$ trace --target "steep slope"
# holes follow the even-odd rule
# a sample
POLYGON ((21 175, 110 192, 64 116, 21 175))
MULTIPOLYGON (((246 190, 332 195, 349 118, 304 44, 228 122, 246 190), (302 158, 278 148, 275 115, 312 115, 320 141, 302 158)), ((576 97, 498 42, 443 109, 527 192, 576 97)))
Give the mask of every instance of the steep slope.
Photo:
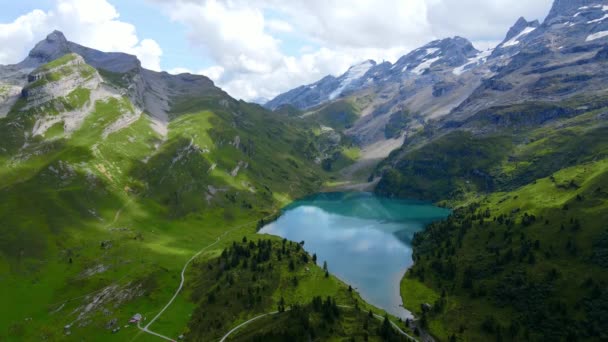
MULTIPOLYGON (((172 295, 178 274, 187 259, 231 230, 250 236, 261 219, 275 215, 276 210, 292 198, 318 189, 326 174, 314 160, 320 153, 308 127, 254 105, 234 100, 205 77, 185 74, 175 76, 143 69, 134 57, 123 54, 107 54, 70 43, 56 31, 35 47, 23 63, 0 68, 2 82, 11 85, 11 95, 3 97, 3 105, 10 108, 0 122, 0 247, 1 290, 4 304, 11 309, 0 314, 0 339, 16 341, 46 339, 126 340, 136 334, 127 331, 113 336, 110 331, 137 312, 152 314, 161 308, 172 295)), ((168 312, 164 321, 159 321, 163 333, 176 337, 188 322, 168 312)), ((192 304, 185 300, 175 304, 176 310, 188 310, 192 304)), ((230 241, 221 240, 217 248, 230 241)))
POLYGON ((507 104, 528 102, 532 100, 552 102, 559 101, 582 94, 588 95, 604 95, 606 80, 605 68, 606 54, 606 37, 601 34, 608 30, 608 1, 596 1, 591 4, 586 0, 577 5, 572 1, 566 6, 557 1, 550 15, 540 27, 534 23, 524 23, 520 20, 516 26, 520 27, 518 35, 512 37, 508 36, 495 50, 488 63, 496 63, 495 71, 469 98, 456 108, 446 120, 453 121, 461 121, 482 110, 507 104))
POLYGON ((490 71, 481 67, 492 51, 479 52, 465 38, 456 37, 434 41, 400 58, 394 65, 387 62, 379 64, 369 61, 353 67, 346 73, 338 78, 329 76, 314 84, 301 87, 280 96, 266 104, 266 108, 281 109, 288 105, 303 109, 302 117, 313 123, 321 123, 343 133, 362 150, 356 163, 342 170, 341 177, 352 182, 365 182, 374 166, 402 144, 407 135, 425 126, 430 121, 444 116, 465 99, 481 84, 481 78, 490 71))
MULTIPOLYGON (((291 105, 305 110, 303 116, 315 121, 328 122, 337 121, 328 118, 348 118, 345 126, 342 119, 333 127, 346 133, 362 148, 362 160, 377 161, 388 154, 410 136, 421 130, 447 132, 463 126, 470 130, 486 128, 469 128, 473 116, 515 103, 524 103, 533 101, 558 102, 579 96, 601 96, 605 94, 606 77, 605 73, 606 41, 608 37, 608 1, 556 1, 549 15, 543 23, 520 18, 507 33, 504 40, 493 50, 479 52, 465 39, 457 37, 432 42, 405 55, 394 64, 384 63, 373 66, 349 86, 348 90, 332 100, 329 95, 334 94, 340 83, 332 75, 312 85, 301 87, 282 95, 266 104, 270 108, 291 105), (344 106, 350 106, 353 110, 344 112, 344 106)), ((347 72, 341 79, 349 78, 347 72)))
POLYGON ((198 304, 191 317, 186 336, 189 340, 203 341, 221 339, 231 328, 230 323, 239 318, 249 319, 259 317, 261 313, 276 312, 253 322, 233 333, 229 340, 252 341, 283 341, 287 340, 306 341, 313 338, 323 340, 357 337, 363 339, 367 336, 373 341, 408 341, 406 337, 398 333, 388 321, 383 331, 378 329, 381 323, 353 289, 325 273, 304 250, 299 243, 273 238, 269 240, 249 241, 245 239, 227 248, 216 258, 193 266, 192 300, 198 304))
POLYGON ((284 105, 288 104, 299 109, 308 109, 340 97, 352 90, 362 86, 366 81, 365 77, 369 70, 376 66, 376 62, 369 60, 353 66, 345 73, 339 77, 328 76, 313 84, 299 87, 279 96, 265 103, 265 107, 274 110, 284 105))
POLYGON ((405 300, 408 306, 425 317, 420 321, 442 340, 457 339, 471 341, 506 340, 604 340, 607 327, 603 314, 608 310, 605 287, 607 281, 604 260, 605 221, 608 209, 604 188, 607 181, 608 143, 608 104, 606 94, 608 81, 605 77, 607 40, 596 33, 605 31, 606 1, 556 1, 550 15, 541 26, 521 19, 485 63, 492 73, 471 96, 449 114, 414 134, 377 169, 377 176, 383 176, 375 191, 390 196, 425 198, 457 208, 453 216, 445 222, 430 226, 415 239, 416 265, 402 282, 402 293, 423 293, 425 302, 415 298, 405 300), (423 314, 419 305, 429 301, 434 307, 423 314))

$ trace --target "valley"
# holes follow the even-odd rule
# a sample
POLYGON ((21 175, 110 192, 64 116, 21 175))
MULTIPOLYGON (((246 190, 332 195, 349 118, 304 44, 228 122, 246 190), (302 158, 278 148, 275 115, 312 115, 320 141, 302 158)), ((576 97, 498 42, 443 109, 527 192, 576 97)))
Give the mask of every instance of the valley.
POLYGON ((54 31, 36 45, 21 63, 0 66, 0 296, 6 310, 0 312, 1 341, 290 341, 601 341, 608 338, 608 225, 608 34, 608 2, 601 0, 556 0, 544 21, 517 20, 497 47, 482 52, 463 36, 437 39, 389 63, 369 60, 353 65, 343 75, 329 76, 278 95, 263 105, 236 100, 206 76, 150 71, 133 55, 95 50, 69 41, 62 32, 54 31))

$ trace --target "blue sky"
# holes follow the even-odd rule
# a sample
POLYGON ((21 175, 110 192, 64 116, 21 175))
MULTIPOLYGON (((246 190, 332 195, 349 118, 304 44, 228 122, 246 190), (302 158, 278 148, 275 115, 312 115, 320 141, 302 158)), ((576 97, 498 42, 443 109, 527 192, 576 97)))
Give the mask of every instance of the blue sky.
POLYGON ((158 42, 162 48, 164 57, 161 62, 162 70, 169 70, 180 67, 196 70, 206 68, 212 65, 213 61, 200 54, 197 54, 193 47, 189 44, 185 38, 184 27, 178 23, 172 23, 168 17, 162 14, 158 7, 144 0, 112 1, 120 14, 121 20, 134 24, 141 38, 151 38, 158 42))
POLYGON ((261 97, 269 98, 300 85, 312 83, 328 74, 339 75, 352 65, 368 59, 394 61, 404 54, 432 40, 457 35, 469 38, 478 49, 493 47, 501 41, 509 27, 521 16, 542 20, 549 10, 552 0, 515 1, 509 0, 305 0, 22 0, 16 1, 0 0, 0 47, 0 64, 16 63, 21 60, 34 45, 54 29, 62 30, 69 40, 105 51, 121 51, 137 55, 145 67, 174 73, 185 72, 205 74, 235 97, 249 100, 261 97))
MULTIPOLYGON (((212 65, 212 61, 195 52, 193 47, 185 40, 184 27, 178 23, 174 23, 153 4, 145 0, 124 0, 120 1, 109 1, 120 12, 120 20, 134 24, 141 38, 151 38, 158 42, 163 49, 164 58, 161 62, 162 70, 169 70, 180 67, 188 68, 194 70, 203 69, 212 65)), ((10 1, 0 0, 2 4, 2 11, 0 11, 0 22, 5 23, 10 22, 34 9, 39 9, 46 11, 52 10, 56 2, 52 0, 28 0, 10 1)))

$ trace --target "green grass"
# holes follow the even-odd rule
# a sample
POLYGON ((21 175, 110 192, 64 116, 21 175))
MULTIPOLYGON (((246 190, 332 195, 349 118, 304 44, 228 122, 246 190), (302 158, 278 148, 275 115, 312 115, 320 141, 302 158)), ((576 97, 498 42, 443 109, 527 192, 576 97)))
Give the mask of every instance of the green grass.
MULTIPOLYGON (((91 103, 89 91, 77 85, 69 95, 26 110, 27 98, 21 99, 6 118, 0 119, 0 218, 3 223, 0 227, 0 288, 12 310, 4 310, 0 316, 0 340, 65 340, 63 326, 76 321, 69 340, 151 340, 150 336, 141 334, 132 327, 112 335, 105 325, 114 318, 121 327, 137 311, 150 318, 164 306, 178 285, 181 268, 190 257, 228 230, 239 227, 201 257, 200 262, 216 256, 236 239, 254 236, 260 219, 273 213, 293 199, 315 191, 328 175, 310 159, 305 148, 311 141, 308 125, 284 119, 257 106, 235 101, 220 91, 208 91, 209 97, 172 98, 172 118, 166 140, 150 128, 150 122, 145 115, 124 128, 104 137, 104 131, 123 115, 135 111, 128 98, 113 98, 91 103), (61 122, 51 127, 44 136, 28 137, 37 119, 84 107, 90 103, 92 107, 81 127, 67 137, 61 122), (82 311, 104 289, 109 293, 87 314, 82 311), (87 275, 83 272, 101 266, 108 267, 104 272, 87 275), (230 174, 240 162, 242 167, 235 177, 230 174), (107 241, 112 245, 107 249, 100 246, 107 241), (240 144, 233 143, 238 135, 240 144)), ((171 336, 183 331, 196 304, 190 300, 191 291, 186 290, 155 325, 154 329, 171 336)), ((56 70, 63 74, 90 72, 88 65, 61 68, 67 59, 45 66, 41 70, 56 70)), ((321 293, 338 293, 338 281, 329 277, 321 293)), ((126 76, 102 74, 118 88, 126 76)), ((308 298, 316 291, 302 290, 288 294, 294 298, 308 298)), ((302 282, 313 288, 315 283, 303 277, 302 282)), ((192 273, 188 273, 188 283, 192 282, 192 273)))
POLYGON ((329 315, 326 309, 315 309, 313 304, 309 304, 295 307, 290 311, 267 317, 255 321, 236 332, 230 337, 228 341, 306 341, 313 339, 327 341, 349 341, 356 340, 379 341, 407 341, 408 339, 399 335, 388 326, 374 317, 369 317, 368 312, 361 309, 349 309, 337 307, 329 315))
POLYGON ((596 118, 605 111, 603 99, 587 98, 552 104, 523 104, 480 113, 470 120, 469 127, 485 127, 485 134, 472 134, 461 131, 418 135, 411 144, 394 153, 379 169, 384 177, 377 190, 388 195, 434 199, 457 209, 447 221, 433 224, 414 238, 414 265, 402 282, 402 294, 405 306, 421 316, 420 303, 427 302, 435 307, 426 316, 427 329, 442 341, 453 337, 462 341, 571 339, 598 340, 605 338, 606 322, 599 318, 608 309, 604 285, 607 281, 603 258, 608 247, 603 241, 608 209, 608 196, 604 188, 608 181, 608 143, 605 122, 596 118), (549 120, 545 120, 550 113, 562 113, 549 120), (584 102, 586 110, 579 109, 584 102), (445 301, 439 296, 445 294, 445 301))
MULTIPOLYGON (((258 315, 277 310, 277 306, 283 301, 286 306, 306 305, 316 297, 332 297, 338 305, 359 306, 366 314, 371 307, 365 303, 356 292, 350 291, 347 285, 331 275, 326 276, 324 271, 312 262, 311 256, 307 254, 299 244, 272 237, 268 240, 258 238, 251 240, 243 239, 223 251, 220 256, 209 254, 210 259, 204 258, 193 266, 189 276, 192 280, 188 292, 191 299, 197 306, 192 315, 188 327, 176 333, 184 333, 189 339, 200 340, 216 339, 222 336, 234 326, 258 315)), ((262 327, 277 326, 273 323, 263 322, 262 327)), ((347 324, 347 331, 353 331, 353 324, 347 324)), ((332 336, 345 336, 336 331, 332 336)), ((363 327, 363 322, 359 320, 358 328, 363 327)))
POLYGON ((283 298, 287 305, 309 302, 315 296, 332 296, 344 304, 352 304, 356 297, 347 291, 347 286, 332 277, 325 277, 321 269, 312 263, 311 258, 299 244, 273 238, 269 240, 256 239, 249 242, 244 240, 224 252, 222 256, 194 266, 194 280, 191 290, 193 302, 198 303, 189 324, 188 335, 195 339, 211 339, 221 337, 234 324, 260 314, 276 310, 277 303, 283 298), (292 279, 297 278, 297 285, 292 279))
POLYGON ((333 128, 337 130, 342 130, 351 127, 360 115, 360 110, 355 104, 348 100, 339 100, 320 107, 309 113, 304 114, 307 120, 318 124, 319 123, 333 128))
POLYGON ((73 61, 77 58, 77 55, 73 53, 69 53, 59 58, 48 63, 43 65, 35 70, 34 73, 41 72, 49 71, 65 65, 73 61))
POLYGON ((414 279, 409 278, 406 276, 401 280, 400 287, 400 292, 404 307, 405 307, 417 316, 422 316, 421 304, 433 304, 441 297, 439 293, 414 279))

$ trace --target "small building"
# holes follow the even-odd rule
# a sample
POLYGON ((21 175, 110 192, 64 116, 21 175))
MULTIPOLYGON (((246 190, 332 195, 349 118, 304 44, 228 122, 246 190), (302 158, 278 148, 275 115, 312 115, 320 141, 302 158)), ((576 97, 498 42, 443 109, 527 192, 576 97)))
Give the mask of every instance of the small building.
POLYGON ((135 324, 140 322, 142 319, 142 315, 138 313, 137 312, 129 321, 129 323, 135 324))

